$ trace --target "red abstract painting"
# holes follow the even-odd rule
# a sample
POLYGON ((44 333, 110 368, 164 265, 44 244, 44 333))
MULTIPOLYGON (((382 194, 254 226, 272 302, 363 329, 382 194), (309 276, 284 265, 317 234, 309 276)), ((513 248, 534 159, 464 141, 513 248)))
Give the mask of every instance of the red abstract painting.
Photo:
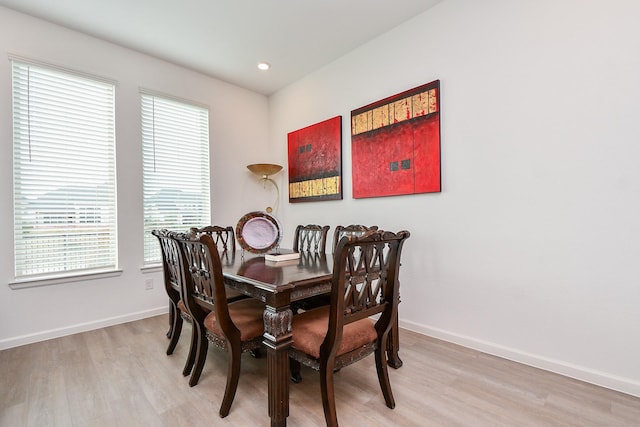
POLYGON ((362 198, 435 192, 441 192, 440 153, 440 81, 432 82, 401 93, 355 110, 351 112, 353 198, 362 198))
POLYGON ((341 165, 342 127, 342 117, 338 116, 321 122, 290 133, 288 135, 289 201, 294 202, 333 200, 342 199, 341 165))

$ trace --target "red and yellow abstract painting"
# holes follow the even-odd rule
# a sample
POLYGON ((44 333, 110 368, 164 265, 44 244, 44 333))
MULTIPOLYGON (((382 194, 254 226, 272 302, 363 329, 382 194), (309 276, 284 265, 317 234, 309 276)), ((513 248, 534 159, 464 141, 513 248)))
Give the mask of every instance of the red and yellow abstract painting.
POLYGON ((342 147, 342 116, 337 116, 290 133, 288 135, 289 202, 299 202, 333 200, 342 199, 342 172, 341 167, 342 147))
POLYGON ((441 192, 440 145, 440 82, 438 80, 409 90, 357 109, 351 112, 352 166, 353 198, 365 198, 436 192, 441 192))

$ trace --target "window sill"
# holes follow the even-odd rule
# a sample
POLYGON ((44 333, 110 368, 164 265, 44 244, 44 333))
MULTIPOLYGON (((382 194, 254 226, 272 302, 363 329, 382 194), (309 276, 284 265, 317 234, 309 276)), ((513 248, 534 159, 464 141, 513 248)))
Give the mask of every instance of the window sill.
POLYGON ((162 264, 158 263, 159 264, 152 264, 146 265, 140 268, 141 273, 145 274, 148 273, 152 273, 160 271, 162 271, 162 264))
POLYGON ((16 280, 8 284, 11 289, 21 289, 45 286, 74 282, 106 278, 119 276, 122 274, 122 270, 108 270, 104 271, 97 271, 63 276, 47 277, 42 277, 16 280))

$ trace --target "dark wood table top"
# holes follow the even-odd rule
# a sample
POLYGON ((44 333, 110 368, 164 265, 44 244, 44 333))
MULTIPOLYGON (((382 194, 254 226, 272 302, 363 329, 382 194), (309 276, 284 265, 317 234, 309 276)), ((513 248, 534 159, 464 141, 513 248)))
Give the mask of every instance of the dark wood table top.
POLYGON ((311 253, 301 253, 300 259, 277 262, 265 261, 264 256, 243 251, 237 251, 233 253, 221 253, 222 266, 226 284, 273 306, 281 306, 293 301, 329 292, 332 275, 332 269, 333 259, 331 255, 311 253))

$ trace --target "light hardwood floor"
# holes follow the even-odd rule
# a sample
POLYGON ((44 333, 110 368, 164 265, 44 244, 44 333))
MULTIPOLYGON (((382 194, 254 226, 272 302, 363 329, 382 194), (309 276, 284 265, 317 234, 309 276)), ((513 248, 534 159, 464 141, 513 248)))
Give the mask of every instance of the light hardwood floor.
MULTIPOLYGON (((188 348, 190 326, 186 325, 174 355, 165 356, 167 315, 152 318, 11 349, 0 351, 0 426, 127 426, 269 426, 267 414, 266 360, 244 355, 239 387, 229 416, 222 420, 217 414, 226 378, 226 354, 212 346, 199 384, 191 389, 181 373, 188 348)), ((339 425, 346 427, 393 426, 640 426, 640 399, 403 330, 400 336, 403 368, 388 370, 397 406, 394 410, 386 408, 377 380, 373 357, 342 370, 335 377, 339 425)), ((303 367, 303 383, 291 385, 289 426, 324 426, 324 421, 317 373, 303 367)))

